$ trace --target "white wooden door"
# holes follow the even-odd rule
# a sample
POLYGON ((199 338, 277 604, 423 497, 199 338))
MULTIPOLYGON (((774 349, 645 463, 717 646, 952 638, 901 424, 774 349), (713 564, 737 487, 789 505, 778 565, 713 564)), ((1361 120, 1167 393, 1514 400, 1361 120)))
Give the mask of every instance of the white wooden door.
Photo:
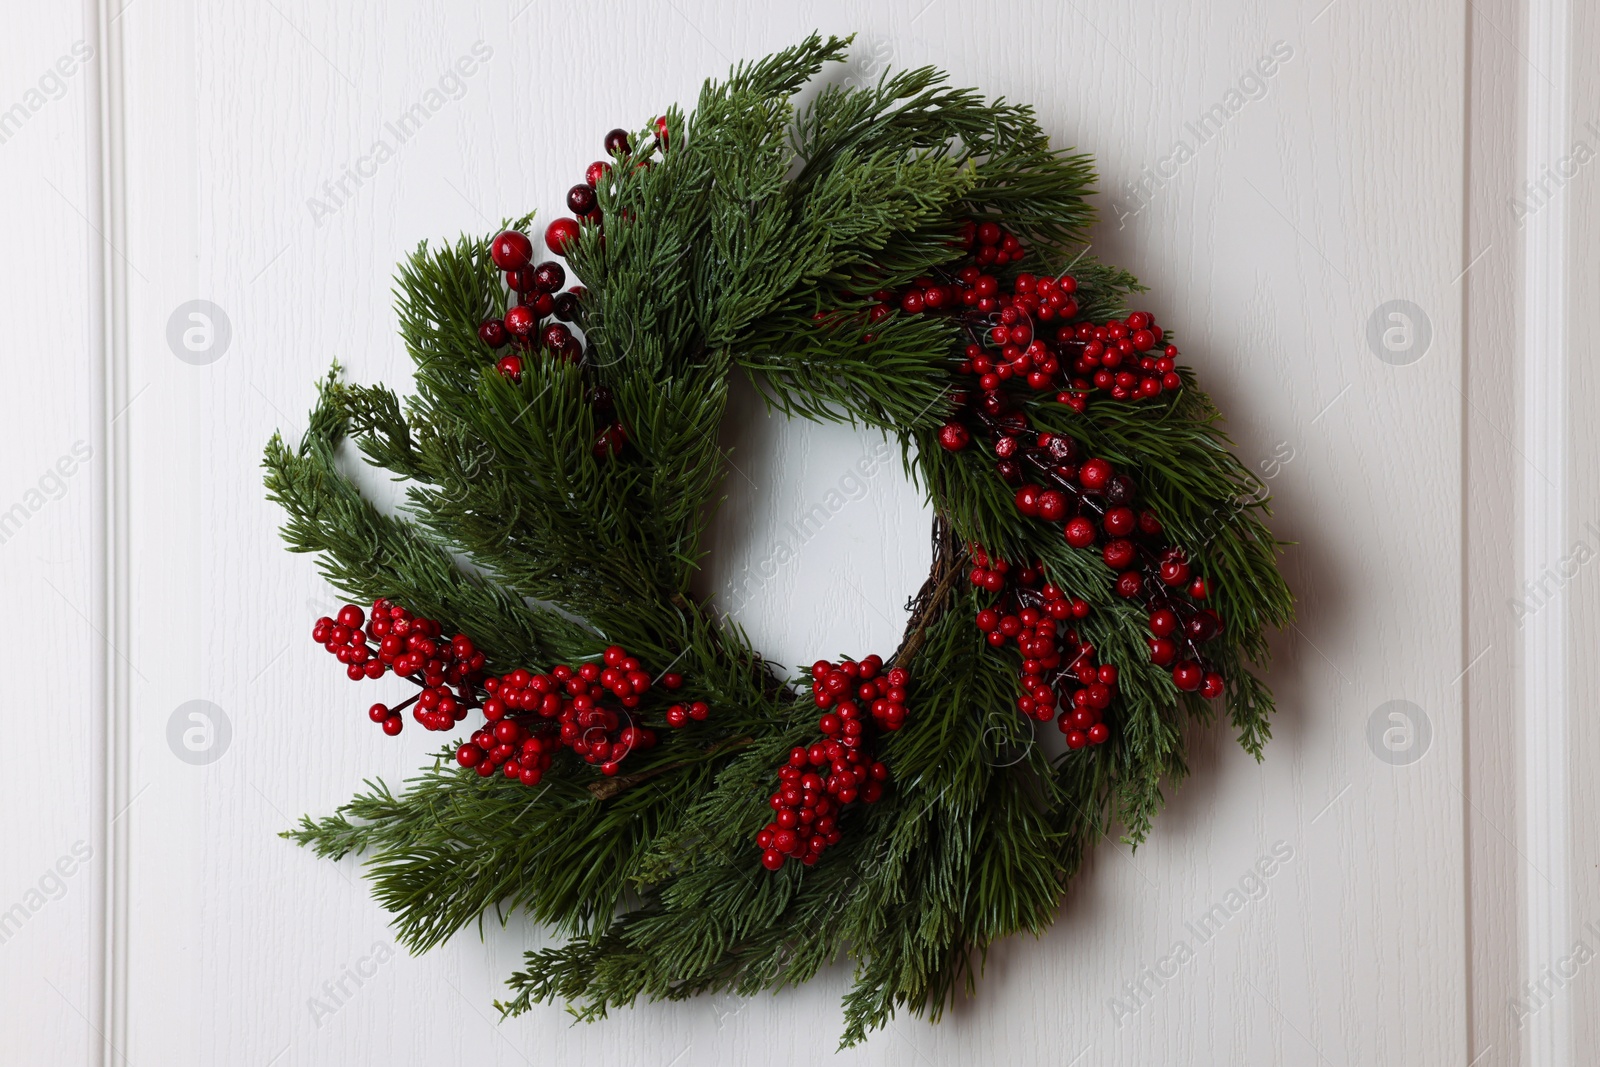
MULTIPOLYGON (((501 1024, 490 1005, 539 932, 517 921, 414 958, 399 950, 354 861, 324 863, 274 836, 304 812, 327 813, 371 775, 399 782, 432 743, 415 734, 381 745, 304 634, 336 602, 307 559, 282 552, 257 465, 271 431, 300 432, 314 382, 336 357, 356 380, 404 381, 407 369, 389 306, 392 266, 422 239, 487 230, 505 215, 554 210, 607 131, 690 101, 702 79, 819 30, 859 33, 847 78, 929 62, 992 94, 1034 103, 1052 136, 1095 154, 1104 184, 1095 252, 1136 272, 1225 412, 1240 454, 1269 481, 1300 621, 1275 643, 1276 736, 1258 766, 1219 729, 1192 738, 1193 772, 1138 852, 1103 841, 1046 937, 995 950, 977 996, 935 1027, 904 1016, 838 1063, 1586 1064, 1600 1035, 1599 792, 1582 772, 1600 737, 1587 715, 1596 667, 1597 432, 1585 416, 1600 387, 1584 331, 1595 317, 1599 82, 1581 61, 1600 38, 1600 16, 1569 0, 1048 3, 1043 0, 630 3, 89 0, 80 8, 8 0, 0 51, 0 171, 6 418, 0 421, 0 549, 10 762, 0 788, 10 819, 0 866, 0 1061, 7 1064, 686 1063, 815 1064, 833 1055, 847 968, 776 996, 644 1006, 577 1027, 555 1006, 501 1024), (397 141, 388 123, 421 102, 427 118, 397 141)), ((737 614, 772 658, 792 665, 840 647, 891 648, 925 568, 926 509, 867 434, 768 419, 746 395, 727 434, 739 467, 712 543, 711 588, 738 586, 797 517, 864 461, 870 473, 792 562, 748 587, 737 614)))

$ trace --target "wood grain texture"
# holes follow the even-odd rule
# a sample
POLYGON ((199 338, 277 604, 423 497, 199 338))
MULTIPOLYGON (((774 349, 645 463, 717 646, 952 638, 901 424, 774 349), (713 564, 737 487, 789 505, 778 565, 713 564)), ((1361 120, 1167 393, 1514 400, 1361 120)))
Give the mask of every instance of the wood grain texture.
MULTIPOLYGON (((403 381, 407 370, 388 309, 391 266, 420 239, 495 228, 501 216, 556 208, 607 130, 691 99, 702 77, 820 30, 861 32, 857 77, 881 63, 944 65, 958 82, 1036 104, 1047 130, 1095 154, 1108 189, 1095 252, 1132 269, 1225 411, 1242 458, 1270 476, 1302 622, 1276 643, 1277 736, 1258 767, 1220 729, 1193 735, 1193 773, 1143 848, 1103 842, 1046 937, 1001 945, 978 994, 936 1029, 906 1018, 839 1062, 1467 1063, 1461 711, 1461 271, 1466 22, 1460 4, 1339 0, 1320 12, 1240 0, 1198 7, 992 4, 981 22, 954 0, 766 6, 697 2, 463 7, 434 2, 326 6, 278 0, 248 5, 139 4, 123 15, 128 68, 129 368, 134 619, 131 791, 147 790, 131 812, 130 1063, 410 1061, 813 1064, 832 1052, 847 968, 775 997, 642 1007, 575 1029, 557 1007, 497 1025, 488 1004, 538 933, 517 922, 418 958, 390 957, 329 1016, 307 1003, 392 940, 353 863, 324 864, 271 836, 301 812, 330 810, 368 775, 403 779, 429 743, 413 733, 382 744, 359 711, 363 700, 302 636, 331 600, 307 560, 282 553, 258 482, 259 447, 275 427, 298 433, 314 381, 337 356, 355 379, 403 381), (493 52, 423 126, 327 215, 308 208, 481 39, 493 52), (1281 40, 1293 55, 1133 213, 1121 183, 1138 181, 1281 40), (180 362, 165 340, 172 309, 196 297, 217 302, 233 325, 229 350, 207 367, 180 362), (1431 349, 1407 367, 1380 362, 1366 342, 1367 318, 1394 297, 1414 301, 1431 321, 1431 349), (176 759, 165 738, 172 711, 194 698, 215 702, 233 727, 223 758, 200 767, 176 759), (1403 767, 1379 760, 1366 739, 1373 711, 1395 698, 1415 702, 1432 728, 1428 751, 1403 767), (1253 898, 1202 944, 1185 926, 1241 888, 1253 898), (1293 854, 1256 891, 1252 868, 1279 843, 1293 854), (1159 982, 1145 977, 1185 939, 1195 956, 1159 982), (1145 982, 1142 1007, 1113 1011, 1128 982, 1145 982)), ((890 461, 739 608, 740 619, 780 662, 889 647, 926 562, 926 507, 890 461)), ((871 434, 772 421, 744 394, 724 429, 733 464, 706 588, 720 590, 762 565, 789 524, 873 452, 871 434)))
POLYGON ((92 919, 98 906, 92 857, 95 837, 91 808, 96 761, 91 734, 93 708, 86 662, 100 640, 90 619, 92 493, 88 465, 95 416, 88 401, 94 346, 82 308, 96 236, 87 223, 86 85, 81 51, 86 35, 78 7, 69 3, 8 11, 0 48, 0 190, 6 204, 6 256, 0 260, 0 312, 6 321, 5 373, 9 398, 0 430, 0 577, 7 608, 0 620, 0 659, 11 682, 0 742, 10 757, 0 781, 0 804, 10 814, 0 850, 0 1030, 8 1035, 0 1058, 20 1065, 88 1061, 99 1047, 89 1025, 99 976, 93 964, 92 919))
POLYGON ((1463 583, 1467 618, 1460 685, 1466 713, 1462 793, 1472 801, 1466 810, 1470 1041, 1467 1058, 1488 1067, 1520 1064, 1521 1016, 1511 1009, 1521 974, 1522 881, 1537 876, 1520 851, 1519 782, 1522 750, 1519 683, 1520 517, 1518 505, 1523 477, 1536 476, 1507 440, 1520 439, 1520 360, 1510 357, 1519 349, 1521 319, 1518 304, 1503 297, 1521 287, 1520 239, 1510 200, 1521 179, 1523 83, 1529 72, 1516 41, 1503 32, 1526 21, 1521 0, 1482 3, 1468 15, 1471 62, 1468 152, 1469 217, 1462 282, 1466 299, 1464 484, 1471 487, 1464 511, 1466 544, 1463 583))
POLYGON ((1600 35, 1600 14, 1588 5, 1574 4, 1570 96, 1572 126, 1563 154, 1572 158, 1562 188, 1568 224, 1569 390, 1568 422, 1571 444, 1568 466, 1569 553, 1555 563, 1567 606, 1570 709, 1567 761, 1571 794, 1570 843, 1571 905, 1569 924, 1572 941, 1552 963, 1562 984, 1552 994, 1564 1001, 1572 1026, 1573 1063, 1592 1061, 1600 1042, 1600 906, 1600 786, 1593 772, 1595 754, 1600 751, 1600 723, 1596 723, 1594 693, 1600 690, 1600 582, 1593 564, 1600 553, 1600 429, 1592 415, 1600 398, 1600 367, 1596 367, 1593 338, 1600 327, 1600 268, 1593 251, 1600 236, 1600 187, 1595 166, 1600 148, 1600 79, 1582 44, 1600 35))

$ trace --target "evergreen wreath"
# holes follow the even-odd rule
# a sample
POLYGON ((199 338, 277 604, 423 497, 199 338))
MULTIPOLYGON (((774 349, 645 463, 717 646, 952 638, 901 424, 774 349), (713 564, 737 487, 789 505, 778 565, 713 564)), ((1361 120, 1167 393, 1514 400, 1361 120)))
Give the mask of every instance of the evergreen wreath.
POLYGON ((379 781, 331 815, 285 833, 327 858, 362 852, 378 898, 412 951, 427 950, 485 915, 523 911, 567 940, 527 955, 502 1013, 560 1000, 586 1020, 632 1002, 727 990, 743 995, 805 981, 846 953, 856 961, 842 1043, 857 1043, 902 1007, 937 1019, 1000 937, 1047 927, 1088 847, 1115 823, 1137 844, 1164 801, 1160 783, 1185 775, 1183 724, 1224 708, 1241 745, 1258 758, 1269 735, 1270 693, 1249 668, 1266 662, 1265 632, 1292 617, 1260 481, 1230 453, 1215 410, 1150 314, 1126 309, 1135 278, 1086 255, 1091 159, 1051 148, 1031 109, 953 87, 932 67, 887 74, 872 88, 825 87, 802 109, 791 98, 850 42, 816 37, 705 85, 692 114, 672 109, 642 133, 614 132, 544 239, 584 283, 569 290, 561 263, 534 264, 524 217, 499 234, 416 251, 398 274, 399 329, 416 364, 414 396, 328 377, 298 448, 272 438, 263 465, 292 551, 318 553, 324 577, 356 601, 313 629, 353 679, 407 678, 420 688, 410 700, 370 709, 387 734, 399 733, 405 708, 425 729, 453 730, 474 710, 483 720, 397 793, 379 781), (893 654, 813 663, 798 693, 693 586, 725 464, 716 436, 737 367, 781 413, 875 427, 899 441, 904 465, 933 503, 932 568, 893 654), (410 487, 400 516, 375 508, 340 466, 344 441, 410 487), (1034 734, 1053 718, 1067 741, 1052 757, 1034 734))

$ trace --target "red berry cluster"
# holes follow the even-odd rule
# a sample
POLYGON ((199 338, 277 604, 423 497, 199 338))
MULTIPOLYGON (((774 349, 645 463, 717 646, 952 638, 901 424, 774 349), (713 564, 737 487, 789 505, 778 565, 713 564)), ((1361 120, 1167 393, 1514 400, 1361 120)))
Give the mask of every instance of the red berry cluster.
POLYGON ((897 308, 908 314, 952 314, 960 320, 970 338, 958 371, 976 376, 983 392, 997 392, 1008 380, 1024 381, 1034 391, 1056 390, 1058 401, 1083 412, 1089 391, 1100 389, 1116 400, 1137 401, 1182 388, 1183 381, 1174 369, 1177 351, 1147 311, 1101 324, 1071 321, 1078 315, 1077 280, 1069 274, 1056 277, 1021 272, 1014 277, 1007 292, 993 270, 1023 259, 1027 250, 995 222, 967 222, 961 237, 971 261, 955 267, 941 268, 898 293, 886 290, 874 295, 881 303, 869 313, 875 323, 897 308), (1052 332, 1044 325, 1060 321, 1052 332))
POLYGON ((1073 374, 1069 399, 1079 400, 1091 388, 1109 393, 1113 399, 1135 401, 1154 397, 1181 389, 1184 382, 1175 369, 1177 347, 1164 341, 1164 333, 1148 312, 1136 311, 1123 320, 1111 320, 1103 324, 1081 322, 1073 326, 1062 326, 1056 332, 1057 347, 1063 358, 1070 358, 1073 374))
POLYGON ((907 671, 896 667, 880 677, 882 658, 872 654, 859 662, 845 660, 836 665, 822 659, 812 665, 812 688, 816 706, 824 711, 818 724, 825 740, 791 750, 787 763, 779 770, 780 788, 769 799, 776 816, 756 837, 757 846, 763 850, 762 864, 775 871, 791 858, 812 866, 827 847, 839 842, 838 812, 857 799, 872 804, 882 797, 888 767, 872 759, 867 719, 861 714, 864 706, 872 723, 883 730, 896 731, 905 723, 907 671))
MULTIPOLYGON (((485 777, 498 771, 529 786, 538 784, 559 749, 564 746, 608 776, 616 775, 623 759, 633 751, 653 748, 658 740, 656 731, 636 720, 634 710, 654 684, 649 674, 622 647, 613 645, 604 650, 603 664, 558 665, 545 674, 519 669, 483 681, 487 696, 482 705, 486 725, 457 749, 457 762, 485 777)), ((683 685, 680 675, 667 674, 660 680, 666 689, 675 690, 683 685)), ((676 706, 667 713, 668 725, 682 725, 674 721, 676 706)))
POLYGON ((575 363, 582 357, 582 345, 566 324, 577 319, 584 291, 580 286, 566 292, 558 292, 566 284, 566 268, 551 260, 532 266, 534 248, 530 239, 523 233, 509 229, 497 235, 490 244, 490 258, 505 274, 506 284, 517 300, 502 318, 490 318, 478 326, 478 338, 493 350, 514 342, 520 351, 502 356, 497 365, 501 374, 513 381, 520 381, 523 368, 523 352, 543 350, 575 363))
POLYGON ((568 207, 577 218, 556 218, 545 230, 545 243, 556 255, 565 256, 568 246, 580 235, 580 222, 591 224, 603 231, 603 214, 599 207, 598 189, 612 169, 613 162, 620 163, 625 157, 631 159, 635 167, 652 167, 657 150, 665 153, 667 142, 667 126, 665 118, 657 118, 656 125, 657 135, 646 151, 635 157, 629 133, 620 128, 609 131, 603 141, 605 151, 612 161, 594 161, 586 168, 584 181, 570 188, 566 198, 568 207))
POLYGON ((1020 679, 1023 694, 1018 700, 1018 711, 1041 722, 1051 718, 1063 694, 1067 703, 1056 719, 1070 750, 1106 743, 1111 734, 1103 716, 1116 695, 1118 669, 1111 664, 1095 665, 1096 649, 1071 628, 1060 634, 1060 626, 1066 619, 1082 619, 1089 614, 1089 605, 1081 599, 1069 599, 1059 587, 1045 581, 1041 565, 1015 567, 975 547, 969 550, 974 566, 968 577, 976 587, 1003 594, 1001 601, 977 613, 976 623, 992 647, 1001 647, 1014 638, 1023 657, 1020 679), (1061 686, 1077 683, 1068 695, 1062 693, 1061 686))
POLYGON ((452 728, 473 704, 472 682, 484 667, 484 657, 464 634, 455 634, 448 642, 442 641, 441 627, 434 620, 417 617, 398 605, 381 598, 373 603, 370 618, 358 605, 344 605, 335 618, 321 617, 313 626, 312 638, 346 665, 346 674, 351 680, 378 679, 390 670, 421 685, 421 692, 394 708, 380 703, 372 705, 368 715, 391 736, 400 733, 403 725, 399 712, 415 702, 415 718, 428 729, 441 730, 452 728))
MULTIPOLYGON (((415 705, 413 716, 425 729, 442 731, 454 728, 471 710, 481 708, 486 722, 456 752, 457 763, 487 777, 497 770, 530 786, 538 783, 557 751, 565 746, 610 777, 630 751, 653 748, 659 739, 636 710, 655 684, 638 659, 616 644, 605 649, 601 664, 560 665, 543 674, 520 669, 498 676, 484 676, 485 657, 464 634, 444 642, 440 625, 381 598, 373 603, 370 617, 357 605, 343 605, 336 618, 320 617, 313 626, 313 638, 347 665, 347 677, 377 679, 390 671, 417 684, 421 691, 396 705, 373 703, 368 715, 391 736, 401 733, 405 708, 415 705)), ((665 713, 666 724, 674 728, 708 718, 710 706, 698 700, 686 706, 674 703, 665 713)), ((666 673, 658 680, 664 689, 674 692, 683 686, 682 674, 666 673)))
MULTIPOLYGON (((1117 575, 1114 586, 1118 595, 1142 603, 1149 613, 1151 661, 1171 669, 1174 682, 1183 691, 1198 691, 1209 700, 1223 694, 1223 676, 1207 666, 1200 647, 1222 633, 1223 623, 1217 612, 1200 604, 1209 596, 1208 582, 1193 573, 1183 550, 1164 541, 1162 524, 1152 510, 1136 508, 1137 486, 1133 479, 1102 458, 1083 458, 1081 446, 1070 436, 1045 432, 1035 435, 1030 445, 1026 414, 1010 408, 1009 397, 995 391, 974 402, 970 396, 959 397, 958 418, 968 418, 991 435, 997 471, 1008 484, 1016 485, 1014 504, 1021 514, 1062 526, 1066 543, 1077 549, 1099 548, 1101 558, 1117 575)), ((941 430, 940 443, 950 450, 965 448, 972 436, 960 421, 952 421, 941 430)))
MULTIPOLYGON (((502 318, 485 320, 478 328, 479 339, 493 350, 514 342, 523 351, 547 351, 573 363, 582 358, 583 346, 567 324, 579 319, 586 291, 581 285, 560 293, 567 274, 560 264, 550 260, 531 267, 534 249, 528 235, 509 229, 496 236, 490 244, 491 259, 505 274, 507 287, 516 294, 516 302, 502 318)), ((587 167, 584 180, 567 191, 567 206, 578 218, 557 218, 548 225, 543 236, 547 249, 562 258, 580 232, 580 221, 603 227, 597 189, 611 169, 611 163, 598 160, 587 167)), ((629 441, 627 431, 616 418, 608 392, 600 402, 591 396, 597 412, 609 418, 592 443, 594 456, 604 459, 621 451, 629 441)), ((615 159, 631 155, 632 147, 626 130, 613 129, 604 138, 605 151, 615 159)), ((514 352, 501 357, 496 365, 501 374, 513 382, 521 381, 523 352, 514 352)), ((648 166, 656 149, 666 150, 666 119, 657 119, 658 138, 635 165, 648 166)))

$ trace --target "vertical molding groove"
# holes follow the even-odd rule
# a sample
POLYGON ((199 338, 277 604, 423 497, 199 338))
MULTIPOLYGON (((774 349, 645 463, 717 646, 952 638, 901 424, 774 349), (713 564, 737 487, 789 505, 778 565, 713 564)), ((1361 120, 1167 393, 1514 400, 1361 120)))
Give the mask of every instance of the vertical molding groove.
POLYGON ((124 647, 127 633, 126 430, 119 417, 126 404, 126 271, 116 249, 124 246, 123 115, 121 31, 105 0, 83 0, 84 35, 95 52, 87 68, 86 141, 86 210, 89 218, 87 315, 89 323, 91 459, 90 619, 103 639, 91 643, 90 676, 93 782, 91 788, 91 834, 94 868, 94 894, 90 934, 89 1061, 95 1067, 120 1067, 127 1062, 126 976, 127 828, 121 816, 127 808, 127 677, 114 650, 124 647))
MULTIPOLYGON (((1570 942, 1567 740, 1568 699, 1566 594, 1559 588, 1543 607, 1524 619, 1522 688, 1524 720, 1523 789, 1524 833, 1532 873, 1525 878, 1525 979, 1534 982, 1568 950, 1570 942)), ((1566 538, 1567 358, 1565 332, 1566 276, 1565 199, 1557 194, 1526 220, 1523 250, 1523 450, 1528 461, 1523 481, 1522 578, 1533 581, 1564 555, 1566 538)), ((1566 153, 1569 134, 1569 0, 1529 0, 1527 30, 1525 180, 1538 186, 1551 163, 1566 153)), ((1527 1020, 1527 1061, 1531 1067, 1567 1067, 1572 1063, 1571 1024, 1566 999, 1557 997, 1527 1020)))

